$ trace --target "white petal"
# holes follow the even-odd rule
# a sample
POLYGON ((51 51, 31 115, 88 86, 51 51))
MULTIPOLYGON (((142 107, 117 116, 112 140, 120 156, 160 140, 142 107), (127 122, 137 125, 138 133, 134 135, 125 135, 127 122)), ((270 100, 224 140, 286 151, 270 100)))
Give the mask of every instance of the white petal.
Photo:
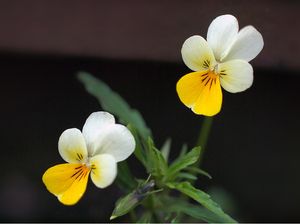
POLYGON ((73 163, 80 163, 85 162, 85 161, 87 157, 87 149, 86 145, 85 140, 80 130, 79 130, 75 128, 71 128, 73 129, 68 129, 64 131, 61 135, 59 139, 58 146, 59 152, 61 156, 66 162, 73 163))
POLYGON ((124 126, 119 124, 115 124, 108 127, 100 134, 97 141, 95 145, 95 149, 94 155, 99 154, 109 154, 113 156, 116 160, 118 162, 124 160, 130 156, 133 152, 135 148, 135 142, 134 138, 129 130, 124 126))
POLYGON ((221 58, 225 55, 227 50, 231 45, 235 39, 238 33, 238 29, 239 29, 237 20, 234 16, 230 15, 223 15, 214 19, 210 25, 208 29, 207 37, 207 41, 212 49, 214 53, 216 60, 220 61, 221 58))
POLYGON ((210 65, 215 63, 215 61, 213 53, 211 49, 206 41, 203 37, 196 35, 194 35, 186 40, 183 45, 181 50, 182 56, 184 62, 190 69, 194 71, 198 71, 207 70, 210 66, 210 65))
POLYGON ((91 171, 91 178, 93 182, 96 186, 100 188, 104 188, 108 186, 113 182, 116 177, 117 173, 117 166, 116 161, 113 156, 112 156, 108 154, 100 154, 102 155, 97 155, 93 157, 90 159, 91 171))
POLYGON ((262 35, 252 26, 247 26, 242 29, 239 32, 235 41, 229 50, 228 54, 221 60, 223 61, 227 61, 235 59, 241 59, 249 62, 257 56, 263 48, 264 44, 262 35))
POLYGON ((101 111, 99 112, 95 112, 90 115, 87 119, 83 127, 83 131, 82 132, 87 144, 87 148, 90 156, 91 155, 93 154, 93 145, 96 140, 97 142, 97 139, 99 135, 107 126, 115 124, 115 121, 114 116, 107 112, 101 111))
POLYGON ((220 77, 221 86, 226 90, 229 92, 233 93, 240 92, 245 90, 251 86, 253 82, 253 69, 251 65, 247 62, 242 60, 233 60, 223 63, 219 64, 219 69, 218 67, 219 72, 224 73, 224 75, 221 74, 220 77))

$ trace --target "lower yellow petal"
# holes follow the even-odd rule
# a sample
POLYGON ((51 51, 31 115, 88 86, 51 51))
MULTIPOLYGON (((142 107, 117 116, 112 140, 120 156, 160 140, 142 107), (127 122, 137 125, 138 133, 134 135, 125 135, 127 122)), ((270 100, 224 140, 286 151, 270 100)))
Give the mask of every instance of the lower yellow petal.
POLYGON ((180 99, 187 107, 191 108, 193 112, 197 114, 201 114, 207 116, 212 116, 216 114, 220 111, 222 102, 222 92, 220 84, 219 76, 209 71, 203 71, 199 72, 193 72, 186 75, 181 78, 177 83, 176 87, 178 95, 180 99))
POLYGON ((44 174, 42 178, 44 183, 49 191, 56 196, 57 196, 59 201, 66 205, 72 205, 78 202, 84 193, 85 192, 89 174, 90 170, 89 168, 82 164, 71 164, 65 163, 67 164, 60 164, 52 167, 47 170, 44 174))

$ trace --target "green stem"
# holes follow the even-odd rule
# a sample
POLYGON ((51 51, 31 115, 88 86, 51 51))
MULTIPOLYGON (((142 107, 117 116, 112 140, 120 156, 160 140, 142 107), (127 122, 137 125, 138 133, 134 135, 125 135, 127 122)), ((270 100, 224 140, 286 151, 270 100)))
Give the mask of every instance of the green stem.
POLYGON ((200 146, 201 146, 201 150, 199 158, 197 162, 196 163, 196 167, 200 167, 199 166, 203 158, 203 155, 205 151, 207 142, 209 136, 213 121, 213 117, 209 117, 205 116, 203 121, 199 136, 197 141, 197 145, 200 146))

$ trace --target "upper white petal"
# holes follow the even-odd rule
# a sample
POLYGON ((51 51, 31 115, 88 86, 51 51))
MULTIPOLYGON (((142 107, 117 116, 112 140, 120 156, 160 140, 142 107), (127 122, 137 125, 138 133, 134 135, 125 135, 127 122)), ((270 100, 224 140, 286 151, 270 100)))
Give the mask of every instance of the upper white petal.
POLYGON ((241 59, 249 62, 253 59, 259 54, 262 49, 264 45, 263 38, 260 32, 256 30, 253 26, 247 26, 242 29, 239 32, 236 39, 229 50, 227 54, 222 60, 223 61, 227 61, 235 59, 241 59))
POLYGON ((213 64, 215 63, 215 59, 212 50, 209 46, 207 42, 203 37, 196 35, 193 36, 189 37, 184 43, 181 50, 182 56, 184 62, 191 70, 195 71, 208 70, 207 66, 205 66, 204 62, 208 60, 209 64, 213 64))
POLYGON ((59 152, 61 156, 66 162, 73 163, 81 163, 86 161, 87 155, 88 154, 86 145, 85 140, 80 130, 79 130, 75 128, 71 128, 73 129, 68 129, 64 131, 61 135, 59 139, 58 146, 59 152))
POLYGON ((116 161, 113 156, 112 156, 108 154, 101 154, 95 156, 90 159, 90 164, 92 169, 91 172, 91 178, 93 182, 96 186, 100 188, 104 188, 108 186, 113 182, 116 177, 117 173, 117 166, 116 161))
POLYGON ((99 133, 103 132, 107 126, 109 126, 115 124, 115 121, 114 116, 107 112, 101 111, 97 112, 95 112, 90 115, 87 119, 83 127, 83 128, 82 132, 87 144, 87 148, 90 156, 94 153, 94 144, 97 140, 99 133))
POLYGON ((251 65, 247 62, 243 60, 232 60, 227 62, 219 64, 218 70, 226 75, 220 75, 220 82, 222 87, 229 92, 233 93, 240 92, 245 90, 251 86, 253 82, 253 69, 251 65))
POLYGON ((107 128, 102 131, 98 137, 98 140, 96 141, 94 155, 99 154, 103 154, 103 153, 112 155, 116 160, 118 162, 124 160, 130 156, 133 152, 135 148, 135 142, 134 138, 129 130, 124 126, 119 124, 115 124, 115 125, 108 126, 107 128))
POLYGON ((230 15, 223 15, 214 19, 210 25, 208 29, 207 37, 207 41, 214 53, 216 60, 220 61, 221 58, 226 54, 227 50, 231 45, 235 39, 238 33, 238 29, 239 29, 237 20, 234 16, 230 15))

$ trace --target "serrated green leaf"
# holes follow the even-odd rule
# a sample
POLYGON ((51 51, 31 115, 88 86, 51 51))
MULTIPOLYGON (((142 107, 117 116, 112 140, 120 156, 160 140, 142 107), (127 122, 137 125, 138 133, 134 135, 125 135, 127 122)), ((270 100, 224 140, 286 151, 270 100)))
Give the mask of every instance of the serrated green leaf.
POLYGON ((221 218, 226 222, 232 223, 236 223, 237 222, 233 219, 223 211, 219 205, 211 199, 209 195, 202 191, 194 187, 188 182, 182 182, 180 183, 168 183, 167 186, 172 189, 175 189, 179 191, 193 199, 199 203, 210 211, 217 215, 221 218))
POLYGON ((193 164, 198 160, 200 153, 201 147, 196 147, 191 150, 191 151, 175 160, 170 166, 167 171, 166 178, 168 181, 173 180, 178 172, 193 164))
POLYGON ((147 126, 140 113, 136 110, 131 108, 123 98, 118 94, 112 90, 107 84, 100 80, 94 77, 90 74, 86 72, 78 72, 78 78, 84 85, 87 91, 92 95, 97 98, 101 105, 103 109, 111 113, 116 116, 127 125, 129 123, 133 125, 138 131, 143 138, 146 139, 151 135, 151 131, 147 126))
POLYGON ((162 147, 161 148, 161 152, 166 161, 168 161, 170 151, 171 145, 171 138, 168 138, 164 143, 162 147))
POLYGON ((168 168, 167 163, 161 152, 155 147, 152 139, 150 137, 148 140, 148 147, 147 157, 148 161, 147 166, 148 172, 152 174, 154 176, 160 176, 158 177, 164 176, 168 168))

